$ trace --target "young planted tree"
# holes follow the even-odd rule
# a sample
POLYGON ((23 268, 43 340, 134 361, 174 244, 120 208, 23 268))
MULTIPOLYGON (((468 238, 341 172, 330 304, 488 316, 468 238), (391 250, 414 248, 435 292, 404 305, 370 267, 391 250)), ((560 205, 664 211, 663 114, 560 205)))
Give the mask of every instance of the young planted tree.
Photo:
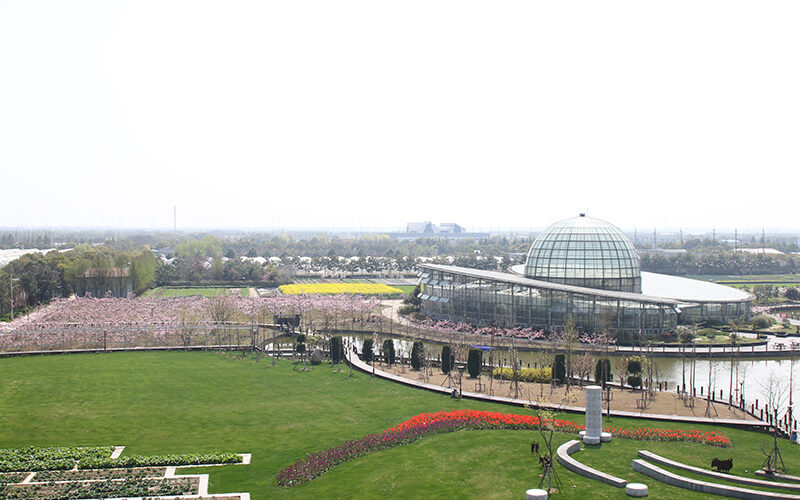
POLYGON ((361 359, 368 363, 372 362, 373 358, 373 346, 374 344, 372 338, 368 338, 364 340, 362 347, 362 352, 361 359))
POLYGON ((230 297, 224 296, 218 296, 210 299, 209 302, 208 312, 214 325, 214 330, 217 337, 217 345, 222 345, 220 334, 224 332, 227 338, 228 332, 227 325, 235 319, 238 311, 236 304, 230 297))
POLYGON ((305 354, 306 350, 306 336, 303 334, 298 334, 296 338, 296 342, 295 351, 300 354, 303 362, 303 370, 305 371, 306 367, 305 354))
POLYGON ((424 344, 420 341, 415 341, 413 344, 410 356, 410 360, 411 364, 413 370, 418 371, 422 368, 422 360, 424 353, 424 344))
POLYGON ((588 352, 576 357, 576 359, 574 363, 575 371, 579 377, 579 382, 581 386, 585 378, 588 381, 595 363, 594 362, 594 356, 588 352))
POLYGON ((634 388, 642 388, 642 364, 640 359, 636 358, 630 358, 627 363, 627 368, 628 374, 627 381, 628 385, 634 388))
POLYGON ((603 387, 605 387, 606 383, 611 381, 613 377, 611 369, 611 364, 609 359, 605 358, 597 361, 595 365, 595 372, 594 377, 596 382, 600 384, 603 387))
POLYGON ((446 345, 442 347, 441 358, 441 369, 444 374, 449 374, 452 369, 454 365, 454 356, 450 345, 446 345))
POLYGON ((617 367, 617 373, 620 383, 620 388, 624 388, 625 383, 628 372, 628 363, 629 357, 622 357, 617 367))
POLYGON ((561 383, 565 383, 566 375, 565 354, 556 354, 554 359, 553 372, 553 378, 556 382, 561 383))
POLYGON ((337 364, 337 368, 340 369, 340 364, 344 356, 343 343, 341 336, 333 336, 330 340, 330 347, 331 359, 332 363, 337 364))
POLYGON ((395 352, 394 343, 392 339, 385 339, 383 343, 383 350, 384 360, 388 366, 395 364, 395 352))
POLYGON ((470 348, 468 355, 468 373, 470 377, 474 378, 479 376, 481 372, 482 358, 482 352, 480 349, 470 348))
POLYGON ((199 327, 200 319, 196 311, 185 309, 181 311, 179 334, 184 347, 188 347, 195 336, 199 327))

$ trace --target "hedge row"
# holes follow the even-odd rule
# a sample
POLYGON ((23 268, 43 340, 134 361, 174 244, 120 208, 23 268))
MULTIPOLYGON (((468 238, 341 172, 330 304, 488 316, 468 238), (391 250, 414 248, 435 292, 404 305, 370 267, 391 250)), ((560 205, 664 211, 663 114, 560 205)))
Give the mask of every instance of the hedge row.
POLYGON ((114 450, 114 447, 51 447, 47 448, 30 447, 17 449, 0 449, 0 472, 27 471, 52 470, 65 470, 72 469, 76 462, 87 460, 96 460, 110 457, 114 450))
POLYGON ((170 466, 240 463, 242 457, 233 453, 188 454, 184 455, 142 456, 123 456, 116 459, 109 458, 113 452, 113 447, 62 447, 46 448, 28 447, 30 448, 0 450, 0 472, 56 470, 69 470, 76 466, 80 469, 98 469, 128 467, 170 466))
POLYGON ((177 466, 190 465, 221 464, 232 464, 241 462, 241 456, 233 453, 211 453, 206 454, 167 455, 155 456, 122 456, 117 459, 103 458, 92 460, 81 460, 78 465, 78 469, 99 469, 121 467, 177 466))

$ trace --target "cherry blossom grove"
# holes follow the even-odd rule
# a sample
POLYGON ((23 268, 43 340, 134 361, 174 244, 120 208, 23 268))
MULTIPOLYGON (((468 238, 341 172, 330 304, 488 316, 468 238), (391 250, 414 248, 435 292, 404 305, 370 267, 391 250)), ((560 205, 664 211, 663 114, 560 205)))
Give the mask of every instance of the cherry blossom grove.
POLYGON ((85 298, 57 299, 25 316, 0 327, 0 351, 43 349, 154 346, 181 343, 188 345, 213 332, 218 343, 221 339, 220 330, 239 341, 241 334, 249 334, 254 324, 272 324, 274 315, 301 315, 305 328, 334 327, 369 321, 377 313, 378 300, 349 295, 324 296, 308 295, 284 296, 264 297, 223 297, 207 298, 196 296, 191 297, 118 299, 114 298, 85 298), (222 308, 226 311, 224 317, 215 314, 222 308))

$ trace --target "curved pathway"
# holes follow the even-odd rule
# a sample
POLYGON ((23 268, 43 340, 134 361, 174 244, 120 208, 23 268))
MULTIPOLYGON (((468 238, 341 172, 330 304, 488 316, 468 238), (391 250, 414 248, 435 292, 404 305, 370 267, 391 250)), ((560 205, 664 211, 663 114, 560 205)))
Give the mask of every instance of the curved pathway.
POLYGON ((623 488, 627 485, 627 481, 609 474, 597 470, 581 463, 570 456, 581 449, 581 441, 577 440, 572 440, 564 443, 557 450, 557 459, 560 464, 567 469, 584 477, 595 480, 600 481, 615 487, 623 488))
MULTIPOLYGON (((751 420, 707 418, 632 412, 627 411, 611 410, 611 416, 678 422, 751 428, 756 427, 769 428, 765 422, 751 420)), ((345 349, 345 358, 355 368, 369 374, 388 380, 410 386, 450 396, 455 389, 410 379, 386 372, 361 360, 351 349, 345 349)), ((579 406, 564 406, 556 404, 535 402, 530 400, 507 397, 489 395, 473 392, 463 391, 461 396, 470 399, 507 404, 523 407, 534 407, 574 413, 585 413, 585 407, 579 406)))
POLYGON ((746 485, 760 487, 768 487, 786 489, 796 491, 800 491, 800 484, 784 483, 763 480, 752 478, 733 475, 729 474, 700 468, 674 461, 645 450, 641 450, 637 453, 639 457, 660 465, 668 466, 674 468, 713 478, 746 485))
POLYGON ((763 500, 781 499, 792 500, 800 500, 800 495, 794 495, 755 490, 698 480, 676 474, 661 468, 642 459, 635 459, 632 463, 633 470, 652 478, 670 485, 698 492, 735 498, 763 500))

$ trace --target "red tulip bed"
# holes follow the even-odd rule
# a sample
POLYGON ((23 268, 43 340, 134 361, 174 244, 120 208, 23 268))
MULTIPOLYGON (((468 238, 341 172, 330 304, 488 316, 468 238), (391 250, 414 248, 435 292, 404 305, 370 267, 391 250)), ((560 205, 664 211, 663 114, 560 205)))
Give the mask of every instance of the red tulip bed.
MULTIPOLYGON (((423 413, 382 432, 368 435, 358 440, 351 440, 329 449, 311 454, 279 472, 276 477, 276 483, 280 486, 296 486, 315 479, 337 465, 351 459, 377 451, 407 444, 431 434, 464 430, 487 430, 491 429, 514 430, 538 430, 541 422, 552 427, 556 432, 577 433, 585 428, 583 424, 557 419, 547 420, 531 415, 523 415, 486 411, 464 410, 455 410, 432 413, 423 413)), ((625 428, 610 427, 603 429, 620 438, 640 440, 671 441, 684 441, 723 447, 731 446, 730 438, 712 431, 642 428, 633 427, 625 428)))

